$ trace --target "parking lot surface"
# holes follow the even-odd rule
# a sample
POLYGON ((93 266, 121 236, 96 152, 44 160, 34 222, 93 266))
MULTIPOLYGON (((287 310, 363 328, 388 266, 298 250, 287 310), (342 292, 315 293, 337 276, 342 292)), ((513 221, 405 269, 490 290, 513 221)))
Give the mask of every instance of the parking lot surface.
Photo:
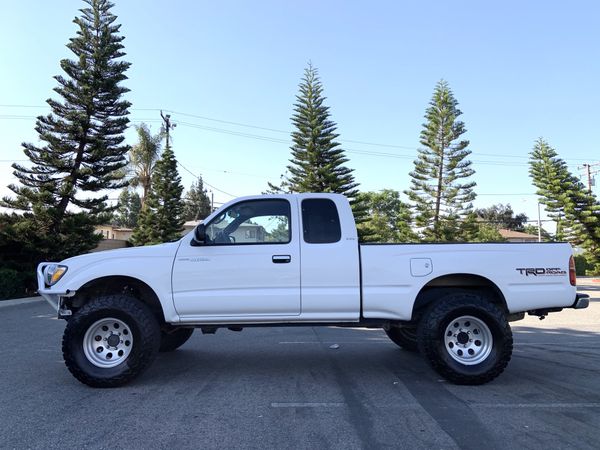
POLYGON ((198 329, 189 342, 173 353, 160 355, 148 372, 127 386, 110 390, 92 389, 76 381, 65 368, 59 344, 65 322, 56 320, 50 307, 41 300, 4 306, 0 303, 0 448, 287 448, 292 449, 459 448, 600 449, 600 285, 585 279, 579 290, 594 296, 587 310, 568 310, 548 316, 543 322, 532 316, 513 324, 515 351, 507 369, 499 378, 484 386, 455 386, 440 379, 418 355, 407 352, 392 344, 381 330, 305 327, 244 329, 240 334, 221 329, 214 335, 202 335, 198 329))

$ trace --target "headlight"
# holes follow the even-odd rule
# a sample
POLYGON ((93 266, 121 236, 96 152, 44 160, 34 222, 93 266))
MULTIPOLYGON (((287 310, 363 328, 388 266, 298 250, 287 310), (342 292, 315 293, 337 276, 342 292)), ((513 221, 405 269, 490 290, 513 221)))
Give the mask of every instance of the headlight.
POLYGON ((45 283, 49 286, 51 286, 58 282, 63 276, 66 272, 68 268, 66 266, 55 264, 51 264, 46 266, 43 271, 45 283))

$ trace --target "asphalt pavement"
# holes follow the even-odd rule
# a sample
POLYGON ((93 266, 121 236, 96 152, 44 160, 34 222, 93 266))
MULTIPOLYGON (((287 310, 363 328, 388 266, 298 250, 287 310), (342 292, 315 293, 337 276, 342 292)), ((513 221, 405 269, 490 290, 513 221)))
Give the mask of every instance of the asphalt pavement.
POLYGON ((418 355, 407 352, 393 345, 381 330, 306 327, 245 329, 240 333, 220 330, 214 335, 202 335, 198 329, 189 342, 173 353, 161 355, 147 372, 126 387, 105 390, 89 388, 75 380, 65 368, 59 345, 65 322, 57 320, 50 307, 42 300, 0 305, 0 448, 199 448, 218 449, 241 448, 272 449, 478 448, 493 449, 600 448, 600 284, 585 279, 580 289, 595 297, 587 310, 569 310, 548 316, 543 322, 532 316, 513 324, 515 351, 507 369, 499 378, 484 386, 455 386, 439 378, 418 355))

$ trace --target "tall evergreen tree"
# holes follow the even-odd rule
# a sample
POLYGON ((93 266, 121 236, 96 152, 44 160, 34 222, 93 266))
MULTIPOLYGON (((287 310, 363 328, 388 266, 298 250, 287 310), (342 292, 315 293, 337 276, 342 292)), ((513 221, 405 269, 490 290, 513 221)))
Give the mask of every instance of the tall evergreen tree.
POLYGON ((420 136, 420 142, 423 147, 419 151, 418 158, 414 162, 415 168, 411 173, 411 188, 405 192, 413 204, 416 214, 416 224, 424 229, 423 234, 426 240, 454 240, 460 237, 460 221, 468 216, 472 209, 472 201, 477 197, 473 189, 477 183, 470 181, 462 181, 475 174, 467 157, 472 153, 467 148, 470 141, 458 139, 466 132, 464 123, 457 118, 463 113, 458 109, 458 103, 445 80, 441 80, 437 84, 425 115, 426 121, 420 136))
POLYGON ((183 228, 183 202, 181 198, 183 190, 181 179, 177 169, 177 161, 168 141, 166 147, 159 160, 152 175, 151 186, 147 199, 143 206, 138 220, 138 224, 132 236, 132 242, 136 245, 150 245, 180 239, 183 228))
POLYGON ((143 205, 150 189, 152 174, 155 167, 156 163, 160 157, 161 143, 164 133, 160 133, 153 135, 148 125, 142 122, 140 125, 135 127, 138 135, 138 141, 131 149, 129 153, 129 164, 134 174, 129 182, 132 187, 142 187, 142 195, 141 200, 143 205))
POLYGON ((344 194, 350 200, 358 220, 362 219, 364 215, 364 208, 357 202, 358 186, 354 179, 353 170, 344 165, 348 162, 344 151, 336 140, 340 136, 336 132, 337 125, 330 118, 329 107, 324 104, 323 87, 318 74, 318 70, 309 63, 299 87, 294 106, 294 113, 291 119, 295 129, 291 135, 293 143, 291 149, 292 157, 287 168, 288 175, 282 176, 282 181, 280 186, 269 184, 271 191, 296 192, 320 192, 344 194))
POLYGON ((135 228, 140 214, 142 205, 140 197, 138 193, 129 189, 124 188, 119 197, 117 209, 114 218, 114 224, 118 226, 130 228, 135 228))
POLYGON ((16 197, 5 197, 0 204, 23 213, 7 232, 19 240, 24 254, 30 255, 29 265, 48 257, 56 260, 92 249, 101 237, 94 233, 94 226, 107 220, 107 195, 95 193, 126 186, 123 169, 128 146, 124 144, 123 133, 129 122, 127 117, 130 104, 121 97, 129 90, 120 83, 127 79, 125 73, 131 64, 122 60, 124 54, 123 37, 119 33, 120 25, 115 23, 117 18, 111 11, 112 4, 106 0, 84 0, 87 5, 73 21, 79 29, 67 45, 76 58, 61 60, 60 65, 65 74, 54 77, 58 84, 54 90, 58 97, 46 100, 52 113, 37 118, 35 129, 42 144, 23 143, 24 152, 31 162, 29 167, 15 163, 13 172, 19 183, 8 185, 16 197))
POLYGON ((185 221, 195 221, 205 219, 212 211, 211 206, 211 202, 204 187, 202 178, 200 177, 197 181, 193 183, 190 189, 186 194, 184 200, 184 209, 183 216, 185 221))
POLYGON ((570 172, 565 161, 560 158, 557 153, 544 139, 540 138, 536 142, 530 156, 530 176, 540 198, 540 202, 545 205, 548 215, 557 222, 557 238, 566 239, 575 244, 583 247, 587 251, 586 256, 590 262, 600 271, 600 204, 594 195, 588 191, 581 181, 570 172))

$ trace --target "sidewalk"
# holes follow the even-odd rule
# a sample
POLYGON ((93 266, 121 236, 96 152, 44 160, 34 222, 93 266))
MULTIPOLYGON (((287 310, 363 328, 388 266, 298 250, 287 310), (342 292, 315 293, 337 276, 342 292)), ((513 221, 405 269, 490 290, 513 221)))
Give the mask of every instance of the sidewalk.
POLYGON ((43 301, 43 299, 40 295, 35 297, 28 297, 19 299, 9 300, 0 300, 0 308, 6 307, 19 304, 30 303, 36 302, 43 301))
POLYGON ((580 286, 600 286, 600 277, 582 276, 578 276, 577 279, 577 285, 580 286))

